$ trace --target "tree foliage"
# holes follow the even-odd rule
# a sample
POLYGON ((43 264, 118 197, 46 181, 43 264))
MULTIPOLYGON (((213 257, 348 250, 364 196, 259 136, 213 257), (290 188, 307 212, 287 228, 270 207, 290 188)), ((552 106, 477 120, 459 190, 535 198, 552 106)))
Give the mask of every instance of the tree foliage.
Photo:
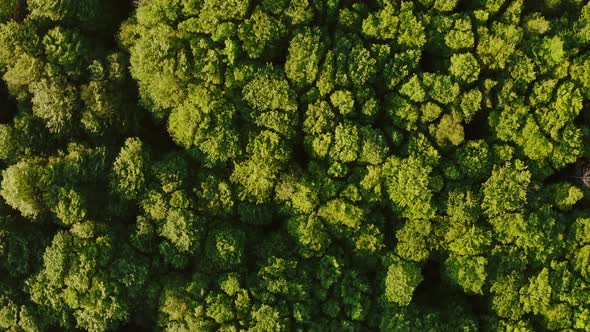
POLYGON ((590 331, 590 221, 588 194, 590 67, 590 5, 581 0, 381 0, 361 1, 339 0, 2 0, 0 10, 0 331, 82 330, 223 331, 590 331))

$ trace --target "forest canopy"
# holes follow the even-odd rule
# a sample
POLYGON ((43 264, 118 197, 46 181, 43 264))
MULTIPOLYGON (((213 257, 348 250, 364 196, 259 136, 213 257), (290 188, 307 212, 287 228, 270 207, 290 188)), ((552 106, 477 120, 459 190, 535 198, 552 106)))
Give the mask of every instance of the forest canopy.
POLYGON ((107 0, 1 0, 0 13, 0 330, 5 331, 425 331, 590 331, 590 5, 583 0, 107 0))

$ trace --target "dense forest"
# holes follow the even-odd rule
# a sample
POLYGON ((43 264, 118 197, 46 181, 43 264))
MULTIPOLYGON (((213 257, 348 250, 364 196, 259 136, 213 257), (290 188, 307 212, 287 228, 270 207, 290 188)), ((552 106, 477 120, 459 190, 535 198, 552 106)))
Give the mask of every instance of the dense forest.
POLYGON ((590 331, 590 4, 579 0, 0 0, 0 331, 394 331, 590 331))

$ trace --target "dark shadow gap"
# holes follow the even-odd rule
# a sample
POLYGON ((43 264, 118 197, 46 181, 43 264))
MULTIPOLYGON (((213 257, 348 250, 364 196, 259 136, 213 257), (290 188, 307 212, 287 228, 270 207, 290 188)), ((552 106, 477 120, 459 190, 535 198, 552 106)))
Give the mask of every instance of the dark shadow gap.
POLYGON ((111 20, 109 28, 106 34, 110 39, 109 42, 109 47, 114 49, 118 48, 118 32, 122 23, 128 19, 134 14, 135 8, 135 0, 110 0, 109 5, 112 17, 109 19, 111 20))
POLYGON ((0 124, 7 124, 13 119, 16 114, 18 110, 18 106, 16 100, 9 95, 7 88, 4 81, 0 81, 0 124))
POLYGON ((490 128, 488 124, 488 117, 489 113, 484 109, 477 111, 470 122, 464 126, 464 134, 465 140, 473 140, 484 139, 491 136, 490 128))

